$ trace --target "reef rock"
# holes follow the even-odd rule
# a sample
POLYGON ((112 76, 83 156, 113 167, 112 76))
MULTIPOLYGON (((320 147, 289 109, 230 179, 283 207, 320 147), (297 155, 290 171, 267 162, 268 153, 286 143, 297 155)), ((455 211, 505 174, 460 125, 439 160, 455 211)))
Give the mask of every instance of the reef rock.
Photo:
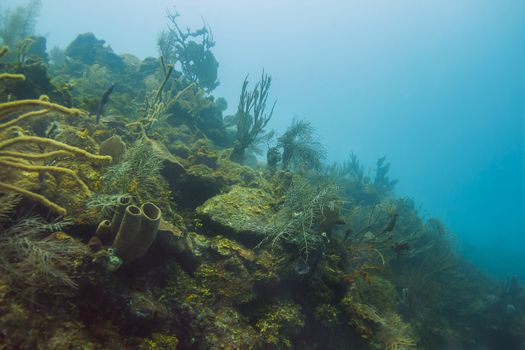
POLYGON ((266 192, 260 189, 245 187, 234 185, 229 192, 212 197, 197 209, 197 213, 208 227, 218 232, 222 232, 244 242, 248 242, 252 243, 256 241, 256 236, 262 236, 264 227, 268 225, 273 212, 272 207, 274 203, 274 198, 266 192))

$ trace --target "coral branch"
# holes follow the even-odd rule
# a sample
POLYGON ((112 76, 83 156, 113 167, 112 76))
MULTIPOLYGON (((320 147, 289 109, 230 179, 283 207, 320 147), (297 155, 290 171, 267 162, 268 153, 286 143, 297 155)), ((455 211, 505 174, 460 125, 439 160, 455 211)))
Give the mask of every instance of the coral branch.
POLYGON ((14 185, 8 184, 0 181, 0 190, 4 190, 6 191, 18 193, 25 197, 37 202, 50 209, 63 216, 67 214, 67 210, 55 203, 49 200, 45 197, 36 193, 29 191, 14 185))
POLYGON ((35 99, 28 99, 24 100, 19 100, 0 104, 0 120, 8 116, 15 111, 22 110, 28 108, 42 108, 51 110, 55 111, 69 115, 83 115, 86 113, 76 108, 69 108, 53 103, 47 101, 43 99, 33 100, 35 99))
MULTIPOLYGON (((88 197, 92 193, 86 184, 74 170, 57 166, 28 164, 27 161, 40 161, 66 155, 79 155, 94 161, 105 161, 109 162, 113 159, 109 156, 95 155, 84 150, 55 140, 36 136, 20 136, 9 138, 0 142, 0 166, 17 170, 40 173, 63 174, 70 176, 88 197), (47 145, 58 149, 42 153, 26 153, 22 150, 10 150, 6 148, 21 144, 28 144, 47 145)), ((26 119, 45 115, 52 111, 68 115, 81 115, 86 114, 78 109, 65 107, 48 101, 46 95, 37 100, 21 100, 10 102, 0 103, 0 119, 13 118, 9 121, 0 123, 0 132, 26 119), (31 111, 26 111, 30 109, 38 109, 31 111)), ((0 182, 0 189, 18 193, 41 204, 62 215, 67 214, 66 210, 42 195, 23 189, 16 185, 0 182)), ((23 79, 23 75, 18 76, 2 74, 1 78, 23 79)), ((6 51, 0 50, 0 55, 6 51)))
POLYGON ((44 172, 54 173, 61 174, 66 174, 72 177, 80 186, 85 193, 89 196, 92 194, 88 187, 78 176, 76 172, 70 169, 61 167, 54 166, 32 165, 14 162, 6 157, 0 157, 0 164, 5 166, 31 172, 43 173, 44 172))
POLYGON ((18 152, 16 151, 0 151, 0 157, 9 157, 28 160, 46 160, 52 158, 71 155, 70 153, 64 150, 57 150, 49 152, 38 154, 18 152))
POLYGON ((25 75, 21 74, 4 73, 0 73, 0 80, 5 79, 17 80, 21 80, 21 81, 25 80, 25 75))
POLYGON ((6 129, 7 128, 13 125, 18 123, 23 120, 32 117, 41 116, 46 114, 50 112, 50 110, 45 109, 43 110, 39 110, 30 112, 23 114, 16 118, 7 122, 0 124, 0 130, 6 129))
POLYGON ((111 156, 101 155, 96 155, 88 152, 84 150, 52 139, 44 138, 36 136, 20 136, 0 142, 0 151, 6 148, 15 144, 24 143, 37 143, 49 145, 74 154, 80 155, 92 160, 97 161, 111 162, 112 158, 111 156))

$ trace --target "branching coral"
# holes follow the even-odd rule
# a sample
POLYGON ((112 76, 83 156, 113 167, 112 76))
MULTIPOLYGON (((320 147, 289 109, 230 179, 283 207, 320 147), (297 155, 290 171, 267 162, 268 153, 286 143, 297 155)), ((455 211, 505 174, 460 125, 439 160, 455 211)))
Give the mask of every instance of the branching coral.
POLYGON ((22 74, 4 73, 0 73, 0 79, 6 79, 21 80, 25 80, 25 76, 22 74))
POLYGON ((374 181, 374 185, 377 190, 380 194, 386 195, 393 191, 394 188, 397 183, 397 180, 392 180, 388 177, 388 173, 390 168, 390 163, 386 163, 386 155, 377 160, 376 167, 376 173, 374 181))
MULTIPOLYGON (((111 157, 96 155, 76 147, 51 139, 35 136, 22 135, 8 138, 0 142, 0 164, 3 168, 8 170, 2 174, 0 181, 0 190, 18 193, 45 206, 61 215, 67 214, 67 210, 43 196, 12 183, 8 183, 9 175, 16 171, 35 173, 46 173, 67 175, 73 178, 84 193, 89 197, 90 191, 87 185, 81 180, 76 172, 64 167, 33 163, 37 161, 52 160, 60 156, 71 155, 78 155, 93 161, 111 161, 111 157), (41 153, 28 153, 24 150, 10 148, 23 144, 28 145, 49 146, 56 150, 41 153)), ((36 100, 19 100, 10 102, 0 103, 0 132, 5 131, 26 119, 47 115, 52 111, 67 115, 83 115, 82 111, 72 108, 68 108, 48 101, 46 96, 36 100), (9 118, 13 118, 8 121, 2 121, 9 118)), ((3 75, 3 79, 11 77, 3 75)))
POLYGON ((247 90, 248 84, 248 79, 246 78, 243 84, 236 116, 237 122, 237 139, 230 157, 231 160, 242 164, 244 161, 245 151, 258 137, 263 131, 266 126, 271 119, 276 102, 274 102, 269 112, 265 112, 269 89, 271 85, 271 77, 263 72, 260 81, 256 83, 255 87, 251 92, 247 90))
POLYGON ((332 164, 325 169, 325 173, 330 176, 336 178, 343 178, 359 184, 365 185, 369 180, 365 175, 364 171, 364 167, 357 157, 355 153, 351 152, 346 160, 341 163, 336 162, 332 164))
POLYGON ((209 28, 205 26, 197 30, 193 31, 188 28, 184 32, 178 24, 177 19, 180 13, 167 11, 167 17, 169 21, 168 29, 161 32, 158 38, 158 44, 161 55, 171 64, 179 63, 184 76, 191 82, 197 83, 203 89, 210 91, 217 87, 219 83, 217 77, 218 62, 210 49, 215 45, 209 28))

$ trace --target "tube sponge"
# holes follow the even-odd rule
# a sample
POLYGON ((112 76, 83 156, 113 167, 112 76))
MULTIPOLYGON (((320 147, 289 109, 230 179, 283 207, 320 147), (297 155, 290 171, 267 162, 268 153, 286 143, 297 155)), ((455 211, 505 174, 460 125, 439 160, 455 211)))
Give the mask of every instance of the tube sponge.
POLYGON ((110 242, 111 234, 111 222, 108 220, 102 220, 104 221, 100 222, 95 233, 95 235, 102 243, 106 243, 110 242))
POLYGON ((119 229, 123 219, 126 208, 131 204, 131 197, 124 195, 118 198, 116 208, 110 226, 111 235, 110 236, 110 241, 113 241, 119 229))
POLYGON ((137 249, 132 248, 140 235, 141 217, 141 212, 140 208, 134 205, 130 205, 125 208, 123 217, 118 231, 112 246, 116 255, 121 258, 124 262, 128 262, 134 258, 137 258, 131 253, 137 249))
POLYGON ((157 206, 152 203, 144 203, 140 208, 131 204, 125 210, 123 218, 112 247, 116 256, 120 257, 124 263, 129 263, 140 257, 146 252, 153 242, 156 237, 157 231, 160 223, 161 215, 161 211, 157 206))

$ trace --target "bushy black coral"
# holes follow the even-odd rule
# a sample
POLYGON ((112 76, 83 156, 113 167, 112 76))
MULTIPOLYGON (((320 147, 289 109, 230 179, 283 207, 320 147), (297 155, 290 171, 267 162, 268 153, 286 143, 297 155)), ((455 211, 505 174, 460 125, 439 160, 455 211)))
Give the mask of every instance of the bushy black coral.
POLYGON ((109 214, 117 202, 117 198, 123 195, 130 195, 140 201, 143 197, 152 198, 159 190, 159 185, 166 185, 158 179, 162 179, 160 172, 163 167, 163 163, 157 154, 146 140, 141 140, 127 150, 124 159, 120 162, 107 168, 101 179, 101 189, 95 194, 94 194, 88 203, 88 207, 99 208, 105 216, 109 214))
POLYGON ((285 199, 280 209, 274 218, 273 223, 265 228, 266 237, 263 241, 271 241, 273 245, 279 242, 290 243, 296 245, 303 256, 307 259, 311 252, 318 248, 326 239, 322 232, 320 232, 320 225, 325 221, 337 210, 339 199, 337 195, 337 188, 334 184, 328 183, 315 187, 309 184, 307 180, 299 178, 294 181, 292 185, 285 195, 285 199))
POLYGON ((311 123, 305 120, 294 120, 292 124, 278 140, 278 145, 283 148, 282 159, 282 166, 285 171, 290 168, 299 169, 314 169, 319 170, 322 166, 322 162, 326 156, 326 152, 324 147, 319 141, 314 128, 311 123))
POLYGON ((13 289, 28 292, 51 290, 63 287, 75 288, 77 284, 72 273, 74 262, 86 255, 85 245, 71 238, 57 239, 46 235, 64 228, 68 223, 63 221, 48 223, 38 216, 31 216, 17 222, 0 233, 0 271, 13 289))
POLYGON ((160 177, 160 172, 163 166, 162 161, 147 142, 141 140, 127 150, 124 160, 108 168, 101 178, 103 186, 103 192, 116 194, 130 192, 136 185, 146 189, 151 189, 155 187, 156 179, 160 177))

